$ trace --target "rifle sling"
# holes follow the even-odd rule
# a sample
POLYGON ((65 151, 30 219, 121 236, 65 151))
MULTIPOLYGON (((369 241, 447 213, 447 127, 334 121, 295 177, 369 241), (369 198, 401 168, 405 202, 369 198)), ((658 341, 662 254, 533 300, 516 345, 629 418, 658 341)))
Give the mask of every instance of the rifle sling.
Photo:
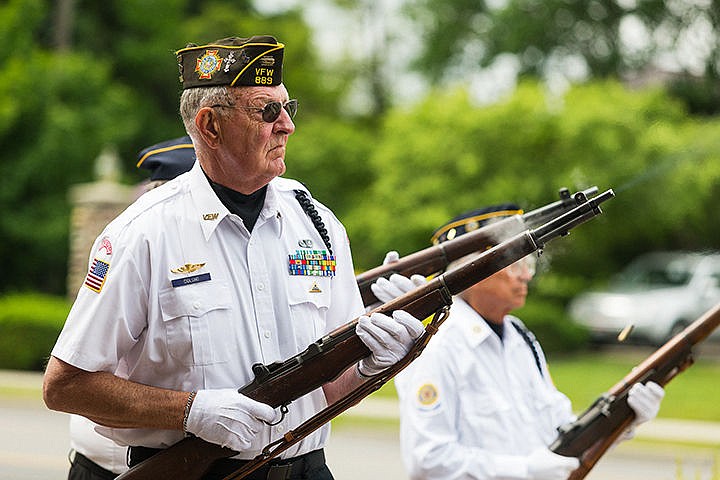
POLYGON ((424 349, 433 335, 437 332, 439 327, 449 317, 449 305, 446 305, 436 312, 431 321, 426 325, 424 334, 420 336, 407 354, 399 361, 387 369, 372 377, 361 385, 310 418, 296 428, 288 432, 281 438, 267 445, 258 456, 230 475, 226 476, 223 480, 241 480, 331 420, 355 405, 386 383, 418 357, 424 349))

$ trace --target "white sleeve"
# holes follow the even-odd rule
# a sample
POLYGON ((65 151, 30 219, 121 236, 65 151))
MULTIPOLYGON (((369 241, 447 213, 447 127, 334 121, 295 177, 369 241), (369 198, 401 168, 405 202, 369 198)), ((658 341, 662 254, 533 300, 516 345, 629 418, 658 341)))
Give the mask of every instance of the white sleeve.
POLYGON ((63 329, 52 351, 52 355, 74 366, 89 371, 102 371, 115 372, 120 358, 134 345, 147 324, 148 285, 147 272, 141 272, 139 265, 148 264, 142 260, 148 253, 142 242, 125 240, 104 232, 95 243, 89 260, 89 271, 70 312, 63 329), (93 272, 94 265, 102 265, 103 270, 93 272))

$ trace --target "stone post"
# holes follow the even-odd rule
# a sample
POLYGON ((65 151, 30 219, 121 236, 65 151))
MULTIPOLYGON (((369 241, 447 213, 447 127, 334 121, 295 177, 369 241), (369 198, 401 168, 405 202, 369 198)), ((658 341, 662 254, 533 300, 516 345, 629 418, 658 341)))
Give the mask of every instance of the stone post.
POLYGON ((98 157, 95 161, 95 175, 97 180, 91 183, 81 184, 71 187, 69 195, 72 208, 70 222, 70 248, 67 285, 67 295, 70 300, 74 300, 87 272, 90 250, 96 237, 100 234, 106 225, 135 200, 138 188, 118 183, 120 174, 118 154, 114 148, 108 146, 98 157))

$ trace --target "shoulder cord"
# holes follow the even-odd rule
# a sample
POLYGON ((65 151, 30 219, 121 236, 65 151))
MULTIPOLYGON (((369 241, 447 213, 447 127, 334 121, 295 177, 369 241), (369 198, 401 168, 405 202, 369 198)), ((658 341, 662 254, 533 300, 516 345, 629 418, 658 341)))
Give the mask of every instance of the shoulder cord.
POLYGON ((511 319, 511 323, 516 330, 523 338, 529 347, 532 353, 537 367, 539 371, 541 376, 544 376, 543 371, 541 364, 540 357, 536 344, 537 341, 534 335, 525 325, 511 319))
POLYGON ((294 189, 295 197, 303 210, 311 220, 314 226, 320 235, 331 256, 333 254, 329 236, 326 228, 322 219, 318 213, 312 201, 308 198, 307 194, 304 190, 294 189))

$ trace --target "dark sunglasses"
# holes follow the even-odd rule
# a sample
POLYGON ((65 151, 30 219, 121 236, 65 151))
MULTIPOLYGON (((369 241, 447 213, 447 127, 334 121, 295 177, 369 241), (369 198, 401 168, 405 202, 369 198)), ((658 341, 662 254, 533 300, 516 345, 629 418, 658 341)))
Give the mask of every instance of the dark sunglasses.
POLYGON ((285 109, 292 119, 296 115, 298 107, 298 102, 296 99, 292 99, 284 104, 278 101, 274 101, 268 102, 263 108, 249 106, 227 105, 216 104, 211 106, 213 108, 217 107, 228 108, 241 108, 247 110, 261 112, 263 121, 270 123, 274 122, 278 119, 282 109, 285 109))

